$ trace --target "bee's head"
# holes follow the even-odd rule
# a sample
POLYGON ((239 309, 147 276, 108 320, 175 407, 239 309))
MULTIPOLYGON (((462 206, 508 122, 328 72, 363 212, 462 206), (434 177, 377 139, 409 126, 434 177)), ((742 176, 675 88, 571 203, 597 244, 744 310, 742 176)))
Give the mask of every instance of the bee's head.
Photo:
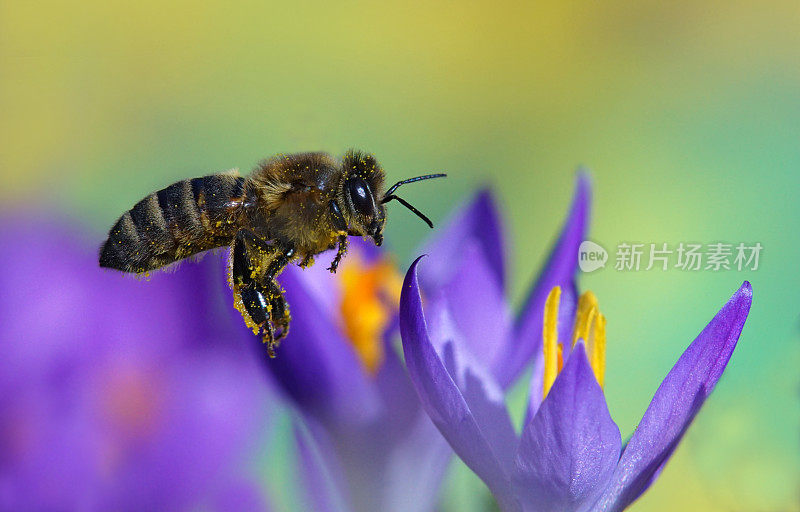
POLYGON ((344 207, 341 213, 348 230, 356 234, 371 237, 379 247, 383 239, 383 231, 386 219, 384 204, 395 199, 432 227, 431 221, 408 202, 394 194, 395 190, 402 185, 422 180, 447 176, 443 174, 430 174, 400 181, 384 192, 384 171, 373 156, 352 150, 343 157, 343 180, 339 194, 340 204, 344 207))
POLYGON ((343 180, 340 192, 340 202, 344 219, 351 231, 363 236, 370 236, 378 246, 382 244, 385 221, 385 208, 381 202, 381 195, 384 185, 384 172, 376 160, 374 156, 351 150, 343 158, 343 180))

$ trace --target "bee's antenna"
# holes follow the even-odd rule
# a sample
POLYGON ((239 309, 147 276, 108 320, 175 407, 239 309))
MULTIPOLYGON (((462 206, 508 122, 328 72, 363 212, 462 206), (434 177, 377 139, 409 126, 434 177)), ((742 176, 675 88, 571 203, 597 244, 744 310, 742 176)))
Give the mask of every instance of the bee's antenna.
POLYGON ((433 228, 433 224, 430 219, 405 200, 395 195, 386 195, 381 201, 382 205, 392 200, 396 200, 415 214, 428 224, 430 228, 433 228))
POLYGON ((383 204, 396 200, 411 211, 425 222, 431 228, 433 228, 433 224, 429 218, 405 200, 393 194, 396 189, 402 185, 428 179, 444 177, 448 175, 441 173, 436 174, 432 174, 415 177, 400 181, 396 183, 387 190, 380 202, 383 204))
MULTIPOLYGON (((448 175, 440 173, 438 174, 432 174, 415 177, 400 181, 396 183, 387 190, 382 201, 380 202, 385 203, 392 199, 386 199, 391 196, 396 189, 402 185, 428 179, 443 177, 448 175)), ((405 205, 411 207, 406 202, 405 205)))

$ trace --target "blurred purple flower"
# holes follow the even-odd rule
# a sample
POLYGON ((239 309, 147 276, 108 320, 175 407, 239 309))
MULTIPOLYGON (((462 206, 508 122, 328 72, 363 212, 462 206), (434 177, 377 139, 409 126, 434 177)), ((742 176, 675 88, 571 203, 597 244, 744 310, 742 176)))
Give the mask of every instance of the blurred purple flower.
MULTIPOLYGON (((504 318, 488 314, 486 306, 459 311, 425 292, 425 315, 417 272, 419 258, 406 274, 400 308, 400 323, 407 368, 426 412, 462 460, 488 485, 503 511, 622 511, 652 484, 724 370, 739 337, 750 307, 752 292, 746 281, 687 349, 663 381, 627 446, 621 448, 620 431, 610 416, 601 387, 604 375, 605 321, 592 294, 586 293, 576 305, 575 293, 555 286, 539 311, 539 333, 518 338, 518 343, 537 347, 543 354, 534 368, 528 414, 520 437, 516 434, 509 417, 498 376, 484 358, 470 350, 472 342, 454 317, 479 317, 483 321, 502 330, 504 318)), ((569 258, 577 261, 577 249, 569 258)))
POLYGON ((97 268, 95 248, 74 229, 59 223, 30 220, 22 215, 0 219, 0 342, 3 348, 3 364, 0 368, 0 510, 189 510, 267 510, 261 487, 252 482, 245 455, 252 448, 266 417, 266 388, 248 346, 249 341, 238 319, 223 307, 225 280, 216 257, 200 263, 186 263, 173 275, 156 275, 147 283, 97 268))
MULTIPOLYGON (((280 277, 291 306, 292 330, 275 360, 265 360, 268 370, 301 413, 305 425, 297 428, 300 457, 314 510, 397 511, 427 511, 435 508, 442 476, 452 453, 421 408, 396 345, 397 315, 401 278, 378 249, 369 243, 353 243, 336 276, 331 276, 320 263, 305 271, 291 266, 280 277)), ((524 313, 514 325, 505 301, 505 243, 498 213, 489 192, 482 192, 455 213, 424 249, 432 263, 421 276, 423 293, 440 294, 443 302, 450 301, 455 311, 482 311, 476 316, 461 315, 455 319, 470 335, 467 342, 492 364, 497 378, 509 386, 531 360, 536 348, 514 346, 512 332, 535 329, 536 319, 524 313), (497 330, 487 330, 485 317, 506 319, 508 324, 497 330)), ((562 233, 537 284, 525 311, 538 310, 554 284, 573 289, 577 264, 573 257, 584 235, 588 211, 588 181, 580 177, 574 203, 562 233)))

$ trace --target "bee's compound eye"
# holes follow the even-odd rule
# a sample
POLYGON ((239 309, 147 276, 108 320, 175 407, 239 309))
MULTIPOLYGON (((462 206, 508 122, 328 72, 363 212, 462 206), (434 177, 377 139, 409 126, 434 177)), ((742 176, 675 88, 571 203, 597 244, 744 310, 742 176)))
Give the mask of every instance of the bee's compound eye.
POLYGON ((367 216, 373 213, 374 207, 374 203, 371 190, 368 184, 362 178, 352 178, 347 181, 346 185, 349 196, 353 206, 356 211, 361 214, 367 216))

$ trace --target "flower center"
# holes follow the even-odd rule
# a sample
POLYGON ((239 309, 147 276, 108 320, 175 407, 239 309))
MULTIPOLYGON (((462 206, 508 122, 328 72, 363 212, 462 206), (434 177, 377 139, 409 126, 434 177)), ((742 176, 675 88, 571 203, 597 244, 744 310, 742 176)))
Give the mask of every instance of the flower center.
POLYGON ((145 370, 132 365, 131 367, 115 368, 113 373, 109 374, 104 396, 104 403, 107 416, 115 426, 132 437, 143 437, 150 433, 156 426, 159 409, 161 405, 160 401, 158 379, 148 374, 145 370))
POLYGON ((403 281, 393 265, 383 259, 367 264, 355 253, 351 253, 346 265, 341 270, 342 293, 340 307, 344 324, 344 330, 367 371, 372 375, 376 372, 384 358, 383 337, 391 319, 395 316, 403 281))
MULTIPOLYGON (((604 385, 606 333, 606 320, 599 310, 597 298, 592 292, 586 291, 579 299, 572 332, 571 347, 574 347, 579 339, 584 341, 589 362, 600 386, 604 385)), ((545 303, 543 329, 544 372, 543 387, 543 397, 546 397, 558 374, 563 367, 564 346, 558 339, 558 316, 561 291, 560 287, 556 285, 551 291, 545 303)))

